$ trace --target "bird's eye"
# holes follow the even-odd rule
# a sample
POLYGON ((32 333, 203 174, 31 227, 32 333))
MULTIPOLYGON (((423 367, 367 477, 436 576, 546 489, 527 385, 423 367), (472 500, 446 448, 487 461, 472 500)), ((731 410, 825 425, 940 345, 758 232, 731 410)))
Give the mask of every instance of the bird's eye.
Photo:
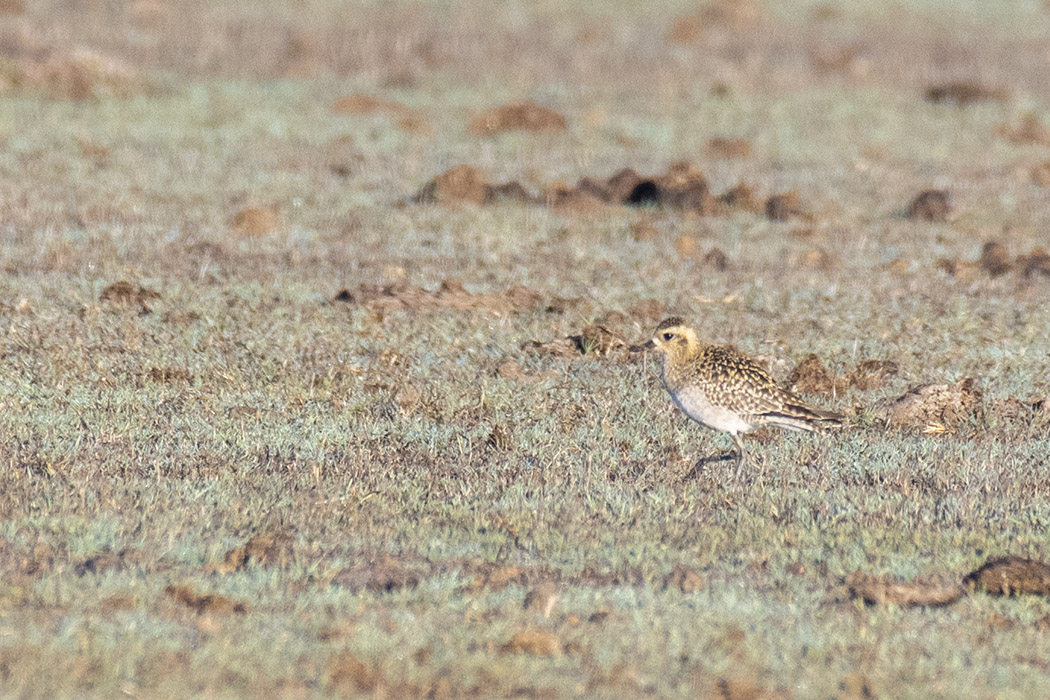
POLYGON ((662 337, 665 342, 669 342, 675 338, 674 334, 669 332, 667 332, 662 335, 662 337))

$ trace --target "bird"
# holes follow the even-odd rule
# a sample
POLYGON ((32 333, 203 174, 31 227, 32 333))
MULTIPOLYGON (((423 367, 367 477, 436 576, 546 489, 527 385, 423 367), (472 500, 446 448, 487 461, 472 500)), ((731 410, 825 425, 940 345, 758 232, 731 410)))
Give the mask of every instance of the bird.
POLYGON ((794 431, 814 432, 842 427, 844 418, 841 414, 808 406, 802 399, 782 387, 758 363, 732 345, 715 345, 702 342, 695 331, 681 317, 666 318, 657 327, 652 338, 645 343, 629 346, 632 352, 657 351, 663 355, 662 376, 664 385, 677 407, 691 419, 707 427, 730 435, 735 446, 738 467, 752 464, 741 436, 766 425, 794 431))

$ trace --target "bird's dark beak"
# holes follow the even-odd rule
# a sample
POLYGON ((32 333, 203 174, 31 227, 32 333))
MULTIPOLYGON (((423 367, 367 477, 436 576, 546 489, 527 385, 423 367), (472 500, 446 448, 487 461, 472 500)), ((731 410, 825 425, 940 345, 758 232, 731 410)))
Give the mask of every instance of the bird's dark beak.
POLYGON ((651 339, 646 342, 641 344, 633 345, 629 346, 629 351, 634 353, 641 352, 654 349, 656 346, 653 340, 651 339))

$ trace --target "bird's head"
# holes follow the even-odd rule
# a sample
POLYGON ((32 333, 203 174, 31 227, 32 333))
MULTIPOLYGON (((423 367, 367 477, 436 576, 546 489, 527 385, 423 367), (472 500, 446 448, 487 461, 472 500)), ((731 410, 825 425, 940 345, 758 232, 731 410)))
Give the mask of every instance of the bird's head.
POLYGON ((684 320, 679 317, 670 317, 661 322, 657 327, 652 338, 647 342, 629 347, 632 352, 639 352, 649 350, 655 350, 664 354, 669 359, 680 359, 689 356, 697 351, 700 346, 699 340, 694 330, 685 324, 684 320))

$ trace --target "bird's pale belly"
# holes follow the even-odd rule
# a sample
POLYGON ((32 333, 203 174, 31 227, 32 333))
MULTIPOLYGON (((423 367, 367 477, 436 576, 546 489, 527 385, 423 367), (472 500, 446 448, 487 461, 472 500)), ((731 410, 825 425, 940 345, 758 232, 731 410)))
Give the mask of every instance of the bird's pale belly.
POLYGON ((711 403, 704 392, 698 389, 683 389, 679 391, 675 391, 668 388, 669 393, 677 406, 692 419, 713 429, 736 434, 749 432, 754 427, 738 413, 711 403))

